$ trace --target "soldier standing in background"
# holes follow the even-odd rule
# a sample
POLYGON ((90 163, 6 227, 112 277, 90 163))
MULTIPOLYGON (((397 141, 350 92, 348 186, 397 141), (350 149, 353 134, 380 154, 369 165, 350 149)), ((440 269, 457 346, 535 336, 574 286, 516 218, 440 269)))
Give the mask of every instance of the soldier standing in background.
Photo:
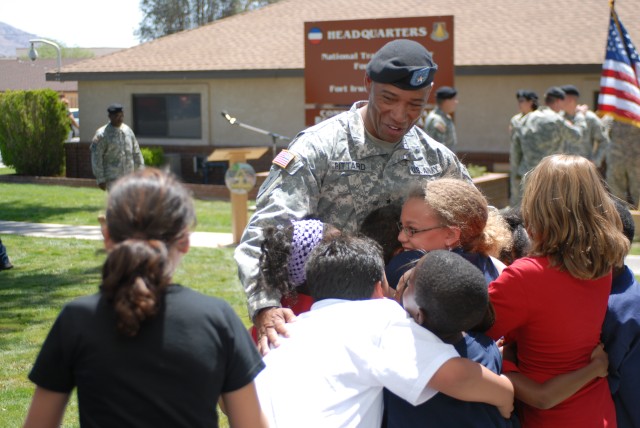
POLYGON ((92 169, 98 185, 103 190, 108 190, 117 179, 144 166, 144 160, 134 133, 124 122, 123 106, 119 104, 112 104, 107 109, 110 122, 97 130, 90 147, 91 155, 92 169))
POLYGON ((583 113, 578 111, 579 91, 574 85, 565 85, 560 88, 565 92, 564 110, 565 118, 574 123, 577 115, 583 115, 586 123, 586 128, 581 143, 574 148, 575 152, 568 150, 567 154, 574 154, 582 156, 592 161, 600 169, 605 159, 607 148, 609 141, 605 127, 602 121, 594 112, 587 110, 583 113))
MULTIPOLYGON (((536 166, 545 156, 562 153, 569 147, 574 146, 580 142, 586 125, 583 117, 577 117, 574 125, 558 114, 562 110, 565 93, 558 87, 550 87, 545 94, 545 105, 529 113, 520 120, 520 126, 513 132, 510 156, 510 162, 515 180, 521 180, 524 175, 536 166)), ((511 191, 511 206, 519 206, 522 192, 521 186, 519 185, 511 191)))
POLYGON ((610 141, 606 155, 607 170, 606 173, 606 180, 610 190, 615 196, 629 203, 636 209, 639 207, 640 199, 640 127, 615 120, 612 124, 610 132, 610 141))
POLYGON ((514 136, 518 130, 528 114, 538 109, 538 96, 534 91, 521 89, 517 91, 516 96, 518 104, 519 113, 513 116, 510 121, 509 130, 511 143, 510 150, 511 154, 510 159, 510 205, 515 207, 519 205, 520 201, 520 187, 521 183, 520 176, 518 172, 521 153, 515 151, 514 136))
POLYGON ((466 169, 449 149, 432 139, 416 125, 426 105, 437 66, 424 46, 414 41, 400 39, 389 42, 374 54, 366 68, 365 83, 369 100, 356 102, 349 111, 337 115, 301 132, 273 161, 270 173, 260 189, 256 201, 256 211, 249 222, 235 253, 240 278, 247 295, 249 314, 257 330, 259 349, 265 354, 269 349, 269 342, 278 345, 278 333, 286 331, 285 323, 293 319, 292 310, 280 308, 280 292, 268 290, 258 282, 263 227, 281 225, 312 215, 344 232, 355 233, 370 212, 390 203, 400 203, 408 186, 412 183, 448 176, 471 180, 466 169))
POLYGON ((427 134, 435 140, 443 144, 453 151, 457 143, 457 139, 454 122, 451 116, 455 111, 458 103, 457 92, 455 88, 444 86, 436 90, 436 108, 429 113, 425 121, 425 125, 424 129, 427 134))

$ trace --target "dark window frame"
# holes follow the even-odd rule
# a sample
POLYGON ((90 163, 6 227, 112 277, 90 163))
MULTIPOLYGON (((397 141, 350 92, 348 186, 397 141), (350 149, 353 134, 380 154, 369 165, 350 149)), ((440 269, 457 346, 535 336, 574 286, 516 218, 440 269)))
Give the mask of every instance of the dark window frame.
POLYGON ((174 93, 138 93, 132 94, 133 118, 133 128, 138 138, 202 140, 202 95, 198 93, 186 92, 174 93))

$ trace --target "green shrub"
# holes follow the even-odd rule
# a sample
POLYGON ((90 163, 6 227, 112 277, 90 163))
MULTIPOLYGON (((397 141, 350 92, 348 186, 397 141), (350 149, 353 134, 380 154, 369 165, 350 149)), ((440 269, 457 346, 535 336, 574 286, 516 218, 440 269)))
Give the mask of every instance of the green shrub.
POLYGON ((26 175, 54 176, 59 174, 63 171, 64 163, 64 142, 70 130, 70 126, 65 105, 59 99, 58 93, 50 89, 26 91, 8 91, 0 96, 0 151, 3 157, 3 163, 14 168, 17 174, 26 175))
POLYGON ((141 152, 144 160, 145 166, 149 166, 158 167, 163 165, 165 160, 164 156, 164 152, 162 147, 142 147, 141 152))
POLYGON ((477 165, 473 164, 468 164, 466 167, 471 177, 472 178, 476 178, 481 176, 487 173, 487 168, 484 166, 477 165))

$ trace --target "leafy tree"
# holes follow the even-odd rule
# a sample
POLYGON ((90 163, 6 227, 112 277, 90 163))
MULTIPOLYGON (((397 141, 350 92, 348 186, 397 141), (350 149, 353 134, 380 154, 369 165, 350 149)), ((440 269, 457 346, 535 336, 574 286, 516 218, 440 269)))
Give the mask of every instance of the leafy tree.
POLYGON ((3 163, 14 168, 17 174, 30 175, 51 176, 58 175, 62 172, 64 163, 64 142, 68 134, 70 126, 65 105, 60 101, 58 93, 50 89, 25 91, 8 91, 0 95, 0 151, 3 157, 3 163))
MULTIPOLYGON (((65 46, 64 43, 59 42, 56 40, 51 40, 60 46, 61 56, 63 58, 91 58, 95 56, 93 52, 89 49, 77 47, 70 48, 65 46)), ((38 53, 38 58, 49 59, 57 59, 57 51, 54 46, 42 43, 36 43, 35 47, 38 53)), ((22 59, 28 59, 25 55, 22 59)))
POLYGON ((254 10, 269 4, 277 2, 279 0, 141 0, 140 7, 143 13, 143 19, 135 33, 141 42, 149 41, 164 36, 201 26, 219 19, 227 17, 245 11, 254 10))

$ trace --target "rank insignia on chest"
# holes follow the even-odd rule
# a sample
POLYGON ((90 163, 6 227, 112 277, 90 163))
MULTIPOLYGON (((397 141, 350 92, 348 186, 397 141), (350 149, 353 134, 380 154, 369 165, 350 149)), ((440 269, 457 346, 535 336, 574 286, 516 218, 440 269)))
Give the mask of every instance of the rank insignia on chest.
POLYGON ((363 172, 367 170, 366 164, 362 162, 352 161, 330 161, 331 167, 336 171, 361 171, 363 172))
POLYGON ((295 154, 285 149, 284 149, 273 159, 272 163, 279 166, 284 169, 295 159, 295 154))

